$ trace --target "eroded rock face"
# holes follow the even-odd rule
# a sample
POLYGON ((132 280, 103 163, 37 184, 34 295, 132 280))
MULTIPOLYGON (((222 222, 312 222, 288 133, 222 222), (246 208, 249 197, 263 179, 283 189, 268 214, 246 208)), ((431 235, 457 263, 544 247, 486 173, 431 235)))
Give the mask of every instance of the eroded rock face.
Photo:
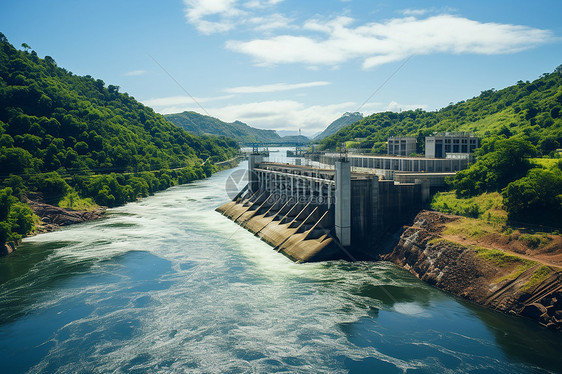
POLYGON ((47 225, 64 226, 72 224, 80 223, 100 218, 103 214, 106 208, 100 208, 94 211, 78 211, 57 207, 47 204, 34 201, 28 201, 28 203, 36 215, 40 217, 42 221, 47 225))
MULTIPOLYGON (((37 201, 26 199, 23 201, 28 204, 36 215, 40 217, 41 223, 34 233, 34 234, 52 231, 56 230, 58 227, 63 226, 80 223, 97 219, 102 217, 106 209, 105 207, 101 207, 93 211, 79 211, 57 207, 37 201)), ((0 256, 5 256, 15 251, 17 246, 20 243, 7 243, 4 245, 0 245, 0 256)))
POLYGON ((523 290, 535 272, 541 265, 533 266, 517 276, 499 281, 503 270, 492 263, 478 257, 476 252, 473 248, 439 239, 445 223, 458 218, 436 212, 422 211, 417 216, 413 225, 404 231, 397 246, 388 254, 382 256, 383 259, 393 262, 409 271, 420 279, 438 288, 485 306, 504 312, 534 319, 547 327, 560 330, 562 326, 562 273, 556 271, 540 283, 528 289, 523 290))

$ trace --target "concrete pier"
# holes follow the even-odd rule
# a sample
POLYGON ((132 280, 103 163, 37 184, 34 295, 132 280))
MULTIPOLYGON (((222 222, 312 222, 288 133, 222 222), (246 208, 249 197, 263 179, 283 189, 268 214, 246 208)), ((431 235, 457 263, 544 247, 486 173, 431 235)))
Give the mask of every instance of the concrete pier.
POLYGON ((335 230, 336 236, 342 246, 347 247, 351 246, 351 170, 349 162, 346 160, 341 160, 335 162, 335 179, 336 183, 335 200, 335 230))

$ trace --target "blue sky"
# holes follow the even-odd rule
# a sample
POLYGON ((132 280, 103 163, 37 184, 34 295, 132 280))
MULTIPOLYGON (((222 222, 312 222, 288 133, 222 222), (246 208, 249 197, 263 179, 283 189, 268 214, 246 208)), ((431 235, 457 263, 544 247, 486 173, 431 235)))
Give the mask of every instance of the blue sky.
POLYGON ((490 88, 500 89, 522 80, 533 80, 562 64, 562 0, 448 0, 384 0, 229 0, 121 1, 5 0, 0 3, 0 31, 18 48, 25 42, 42 57, 49 54, 61 66, 79 75, 90 75, 115 85, 161 114, 192 110, 228 121, 240 120, 254 127, 281 130, 301 130, 308 135, 318 132, 347 111, 360 111, 366 115, 384 110, 439 109, 451 103, 471 98, 490 88))

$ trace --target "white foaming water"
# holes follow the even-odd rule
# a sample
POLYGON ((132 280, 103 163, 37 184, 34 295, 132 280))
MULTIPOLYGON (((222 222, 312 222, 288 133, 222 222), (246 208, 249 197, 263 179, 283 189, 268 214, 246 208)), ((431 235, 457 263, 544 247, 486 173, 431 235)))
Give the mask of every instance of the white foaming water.
MULTIPOLYGON (((45 256, 32 267, 0 285, 0 314, 6 322, 0 324, 0 350, 8 352, 9 372, 51 373, 109 372, 246 373, 292 372, 305 373, 382 372, 452 372, 476 370, 503 372, 524 372, 536 366, 542 357, 522 358, 495 334, 506 318, 478 308, 468 307, 418 281, 405 272, 388 263, 348 263, 339 261, 313 264, 295 264, 249 233, 213 210, 227 199, 223 186, 230 171, 225 171, 207 180, 173 188, 149 198, 109 211, 109 218, 28 239, 20 254, 44 252, 45 256)), ((526 325, 510 319, 506 322, 518 329, 529 329, 526 325)))

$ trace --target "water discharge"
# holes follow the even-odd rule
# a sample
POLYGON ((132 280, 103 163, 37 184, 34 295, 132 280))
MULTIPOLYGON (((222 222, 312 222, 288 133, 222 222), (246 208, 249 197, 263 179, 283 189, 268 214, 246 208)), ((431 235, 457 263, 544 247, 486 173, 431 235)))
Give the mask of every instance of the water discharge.
POLYGON ((317 373, 408 372, 497 372, 504 373, 556 371, 562 367, 559 355, 562 337, 525 320, 513 318, 472 305, 431 288, 392 264, 332 262, 311 264, 295 264, 249 233, 213 210, 227 199, 224 186, 230 171, 225 171, 203 181, 173 188, 149 198, 109 211, 108 218, 27 239, 17 252, 0 260, 0 351, 4 356, 2 373, 88 373, 92 372, 139 373, 259 373, 282 372, 317 373))

